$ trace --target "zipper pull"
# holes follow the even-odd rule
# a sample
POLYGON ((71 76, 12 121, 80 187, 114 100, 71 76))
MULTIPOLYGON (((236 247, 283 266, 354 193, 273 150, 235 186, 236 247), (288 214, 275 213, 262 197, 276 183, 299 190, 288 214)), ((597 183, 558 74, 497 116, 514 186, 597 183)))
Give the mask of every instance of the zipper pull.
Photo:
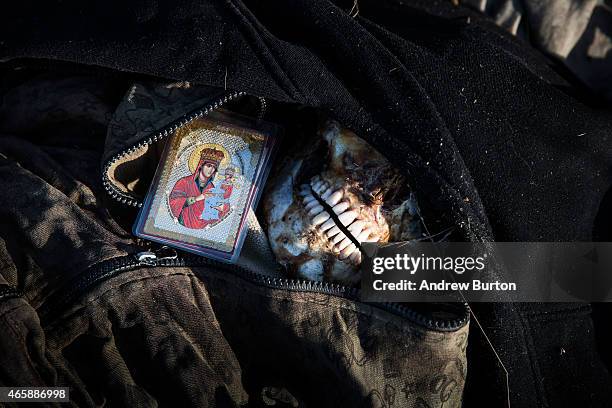
POLYGON ((143 251, 136 254, 135 255, 136 260, 140 263, 144 265, 151 266, 156 266, 160 260, 172 260, 177 259, 178 255, 174 249, 167 246, 163 246, 157 249, 148 251, 143 251))

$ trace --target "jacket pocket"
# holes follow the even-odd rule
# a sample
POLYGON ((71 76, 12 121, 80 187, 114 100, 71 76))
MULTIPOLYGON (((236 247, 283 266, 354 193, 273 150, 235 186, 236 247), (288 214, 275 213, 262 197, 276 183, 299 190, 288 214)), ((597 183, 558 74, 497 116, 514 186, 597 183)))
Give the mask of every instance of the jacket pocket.
MULTIPOLYGON (((413 305, 385 304, 374 306, 361 303, 358 289, 324 282, 286 279, 280 271, 256 264, 254 269, 219 264, 204 258, 181 254, 170 259, 151 250, 148 258, 130 267, 151 266, 190 267, 215 272, 201 275, 223 333, 223 341, 229 342, 243 368, 242 381, 252 403, 255 395, 262 404, 283 400, 289 404, 303 402, 310 406, 403 406, 456 406, 460 404, 466 370, 465 349, 467 338, 468 315, 464 305, 413 305)), ((226 93, 214 88, 202 91, 177 89, 185 97, 169 96, 155 88, 136 85, 116 114, 115 125, 111 127, 103 167, 103 179, 107 192, 118 201, 132 207, 139 207, 159 159, 159 154, 167 136, 192 120, 236 101, 258 100, 241 92, 226 93), (175 98, 190 107, 160 118, 154 114, 166 105, 174 107, 175 98), (115 137, 127 117, 129 123, 150 123, 123 137, 115 137)), ((300 113, 311 109, 282 105, 273 114, 303 119, 300 113)), ((318 115, 312 108, 307 117, 318 115)))
POLYGON ((234 405, 264 406, 283 402, 289 406, 344 407, 369 406, 460 406, 466 372, 467 312, 460 307, 436 317, 439 328, 427 327, 416 311, 386 310, 384 305, 368 305, 357 301, 337 287, 300 286, 299 282, 246 275, 211 265, 170 267, 141 265, 106 279, 43 320, 53 364, 57 367, 60 381, 75 386, 74 397, 81 407, 101 403, 163 405, 219 406, 234 405))

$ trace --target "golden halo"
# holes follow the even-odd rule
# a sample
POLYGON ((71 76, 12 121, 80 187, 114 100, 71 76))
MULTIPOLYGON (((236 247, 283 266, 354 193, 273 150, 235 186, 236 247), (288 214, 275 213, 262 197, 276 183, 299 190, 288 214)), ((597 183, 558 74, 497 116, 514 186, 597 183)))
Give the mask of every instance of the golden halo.
POLYGON ((189 157, 188 163, 189 169, 192 174, 194 173, 199 162, 201 153, 203 149, 208 148, 213 148, 222 151, 224 154, 224 159, 220 162, 218 170, 225 167, 229 164, 230 158, 229 152, 222 146, 218 144, 214 143, 205 143, 207 144, 198 145, 192 152, 189 157))

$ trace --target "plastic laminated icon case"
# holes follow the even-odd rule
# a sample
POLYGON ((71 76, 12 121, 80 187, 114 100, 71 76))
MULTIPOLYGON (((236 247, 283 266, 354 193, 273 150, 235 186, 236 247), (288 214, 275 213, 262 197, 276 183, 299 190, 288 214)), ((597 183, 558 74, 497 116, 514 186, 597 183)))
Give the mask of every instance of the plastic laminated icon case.
POLYGON ((230 262, 237 261, 246 233, 245 223, 250 208, 255 208, 271 166, 271 161, 279 134, 279 128, 273 124, 232 114, 216 112, 196 119, 177 129, 168 139, 154 178, 133 228, 136 236, 215 259, 230 262))

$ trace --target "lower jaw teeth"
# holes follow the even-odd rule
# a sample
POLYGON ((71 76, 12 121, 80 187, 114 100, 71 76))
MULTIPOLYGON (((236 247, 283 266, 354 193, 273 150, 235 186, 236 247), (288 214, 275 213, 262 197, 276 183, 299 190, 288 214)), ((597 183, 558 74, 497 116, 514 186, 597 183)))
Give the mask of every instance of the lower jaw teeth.
POLYGON ((351 210, 349 201, 342 201, 344 194, 340 189, 333 192, 330 186, 318 177, 313 179, 310 185, 306 184, 301 186, 300 195, 311 219, 312 225, 318 228, 328 240, 332 246, 332 252, 337 255, 340 260, 353 265, 360 265, 362 256, 361 251, 356 243, 378 241, 371 236, 373 231, 365 220, 359 220, 357 211, 351 210), (321 200, 325 203, 327 208, 322 205, 321 200), (332 210, 333 216, 328 209, 332 210), (343 230, 347 232, 349 236, 343 230))

